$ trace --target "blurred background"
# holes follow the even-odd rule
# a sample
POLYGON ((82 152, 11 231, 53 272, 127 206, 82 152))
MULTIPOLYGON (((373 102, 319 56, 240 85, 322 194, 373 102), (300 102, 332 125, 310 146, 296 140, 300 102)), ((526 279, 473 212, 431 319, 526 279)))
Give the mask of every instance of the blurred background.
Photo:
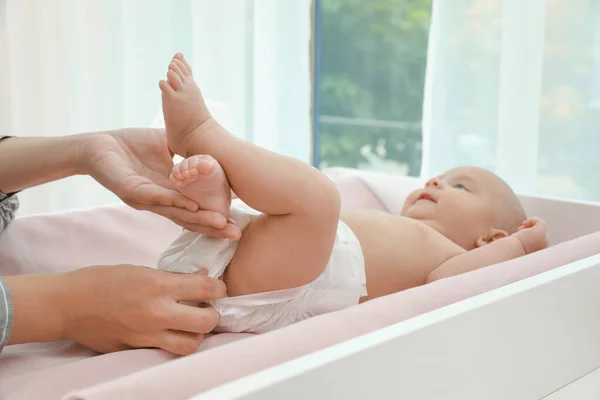
MULTIPOLYGON (((231 133, 270 149, 325 168, 342 166, 404 175, 429 177, 456 165, 473 164, 493 170, 509 182, 517 192, 587 201, 600 201, 600 28, 600 0, 230 0, 223 2, 208 0, 0 0, 0 132, 24 136, 59 135, 132 126, 151 126, 161 114, 157 81, 163 78, 172 53, 182 50, 191 61, 198 82, 231 133)), ((118 199, 86 177, 76 177, 23 192, 21 215, 90 207, 118 203, 118 199)))

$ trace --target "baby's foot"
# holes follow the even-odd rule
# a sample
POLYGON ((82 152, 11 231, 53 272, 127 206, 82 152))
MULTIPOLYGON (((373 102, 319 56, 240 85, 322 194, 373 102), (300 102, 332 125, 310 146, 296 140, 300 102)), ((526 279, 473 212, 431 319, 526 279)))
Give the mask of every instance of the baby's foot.
POLYGON ((162 93, 162 105, 168 142, 169 146, 173 152, 187 158, 188 144, 195 130, 202 125, 211 125, 206 123, 213 120, 198 86, 194 81, 191 68, 181 53, 177 53, 169 65, 166 81, 162 80, 158 83, 162 93))
POLYGON ((184 160, 175 166, 170 176, 171 180, 179 191, 187 197, 195 201, 201 209, 217 212, 229 218, 231 198, 231 191, 230 186, 224 171, 218 162, 213 158, 207 155, 195 155, 184 160))

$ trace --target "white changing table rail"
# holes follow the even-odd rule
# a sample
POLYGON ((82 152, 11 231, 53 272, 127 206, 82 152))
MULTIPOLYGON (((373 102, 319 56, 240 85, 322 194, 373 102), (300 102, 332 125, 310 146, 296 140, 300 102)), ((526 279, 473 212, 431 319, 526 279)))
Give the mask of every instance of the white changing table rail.
MULTIPOLYGON (((196 396, 192 400, 227 399, 261 400, 280 399, 423 399, 498 400, 541 399, 554 393, 600 367, 600 254, 431 312, 246 377, 196 396)), ((591 384, 590 398, 595 398, 596 391, 591 384)))

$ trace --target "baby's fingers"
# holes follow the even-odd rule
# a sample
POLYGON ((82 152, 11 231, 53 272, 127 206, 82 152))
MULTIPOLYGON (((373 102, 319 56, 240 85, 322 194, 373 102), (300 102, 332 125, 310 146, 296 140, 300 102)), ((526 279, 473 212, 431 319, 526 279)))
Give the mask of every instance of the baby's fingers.
POLYGON ((530 218, 523 222, 523 224, 521 228, 519 228, 519 230, 533 227, 538 222, 536 218, 530 218))

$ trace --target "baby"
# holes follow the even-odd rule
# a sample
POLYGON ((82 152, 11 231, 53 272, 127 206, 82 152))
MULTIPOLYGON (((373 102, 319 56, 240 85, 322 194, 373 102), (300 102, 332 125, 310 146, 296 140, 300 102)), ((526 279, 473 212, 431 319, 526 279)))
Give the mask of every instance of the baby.
POLYGON ((168 142, 171 150, 185 158, 172 172, 171 178, 180 192, 197 202, 201 208, 221 213, 239 228, 237 237, 230 239, 215 238, 186 231, 160 256, 159 269, 191 273, 205 267, 210 275, 225 280, 229 297, 211 303, 222 316, 217 331, 260 333, 276 329, 316 315, 341 309, 365 301, 518 257, 548 247, 545 223, 537 218, 527 220, 519 201, 506 183, 488 171, 472 167, 456 168, 428 181, 425 186, 411 193, 406 200, 400 216, 377 211, 341 211, 339 194, 333 182, 315 168, 291 158, 273 153, 231 135, 213 119, 192 76, 192 70, 182 55, 177 53, 169 66, 167 80, 160 83, 168 142), (231 190, 241 198, 231 206, 231 190))

